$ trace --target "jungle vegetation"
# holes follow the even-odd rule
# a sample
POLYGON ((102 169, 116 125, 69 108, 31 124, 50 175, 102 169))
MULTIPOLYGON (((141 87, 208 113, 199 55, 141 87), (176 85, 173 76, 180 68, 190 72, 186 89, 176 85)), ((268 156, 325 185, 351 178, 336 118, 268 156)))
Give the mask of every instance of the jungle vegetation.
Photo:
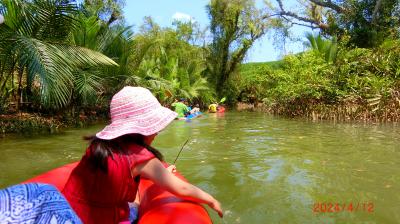
POLYGON ((399 62, 400 56, 400 1, 317 1, 313 0, 305 1, 298 6, 298 12, 287 10, 282 1, 277 0, 278 6, 274 9, 287 21, 283 27, 298 24, 312 28, 314 32, 305 33, 305 45, 309 49, 304 52, 283 57, 281 61, 253 64, 243 64, 239 72, 231 82, 240 84, 231 85, 237 87, 231 93, 231 98, 255 104, 261 103, 269 111, 290 116, 306 116, 317 119, 384 121, 400 121, 400 66, 399 62))
POLYGON ((181 96, 204 106, 226 95, 228 104, 243 102, 257 105, 261 103, 270 111, 290 115, 305 115, 321 107, 337 111, 340 104, 347 111, 365 111, 381 116, 393 117, 399 111, 400 39, 400 3, 396 0, 347 0, 343 1, 310 0, 294 1, 297 5, 296 10, 279 0, 265 1, 261 8, 251 0, 211 0, 205 9, 211 22, 208 27, 202 27, 195 21, 175 21, 170 27, 161 27, 150 17, 145 17, 137 30, 126 24, 122 10, 125 4, 124 0, 0 0, 0 14, 4 21, 0 25, 0 114, 20 114, 24 112, 80 118, 91 112, 95 114, 102 111, 106 112, 110 97, 124 85, 143 86, 150 89, 164 105, 168 105, 181 96), (247 52, 259 38, 269 33, 275 33, 277 46, 286 38, 290 38, 290 28, 295 25, 310 27, 310 32, 303 37, 308 50, 298 54, 285 56, 277 62, 244 64, 247 52))

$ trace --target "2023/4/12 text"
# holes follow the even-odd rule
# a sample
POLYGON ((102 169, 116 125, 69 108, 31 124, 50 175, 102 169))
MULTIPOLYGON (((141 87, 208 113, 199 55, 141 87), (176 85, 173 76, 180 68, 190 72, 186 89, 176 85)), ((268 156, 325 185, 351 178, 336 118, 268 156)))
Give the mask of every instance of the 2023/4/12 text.
POLYGON ((318 203, 314 203, 312 210, 315 213, 329 213, 350 212, 364 212, 373 213, 374 211, 374 203, 372 202, 351 202, 345 203, 333 202, 335 203, 327 202, 316 202, 318 203))

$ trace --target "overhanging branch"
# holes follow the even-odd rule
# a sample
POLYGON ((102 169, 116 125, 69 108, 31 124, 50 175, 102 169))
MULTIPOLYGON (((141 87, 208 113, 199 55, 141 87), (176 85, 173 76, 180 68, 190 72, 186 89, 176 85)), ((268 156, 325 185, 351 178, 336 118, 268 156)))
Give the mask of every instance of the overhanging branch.
MULTIPOLYGON (((288 11, 285 10, 283 6, 282 0, 277 0, 280 10, 280 15, 284 18, 289 21, 293 24, 309 27, 314 28, 328 29, 326 28, 330 27, 326 24, 321 22, 314 19, 309 18, 300 16, 298 14, 288 11), (297 23, 295 23, 286 18, 285 16, 291 17, 298 20, 304 22, 312 24, 310 25, 303 24, 297 23)), ((309 0, 312 1, 316 1, 314 0, 309 0)))
POLYGON ((321 26, 322 24, 318 26, 317 25, 309 24, 301 23, 293 22, 293 21, 289 19, 284 16, 281 17, 283 18, 289 22, 290 24, 288 25, 297 25, 311 28, 312 29, 317 29, 321 28, 321 26))
POLYGON ((332 2, 331 0, 324 1, 318 0, 308 0, 311 2, 317 5, 328 8, 332 9, 339 13, 343 13, 345 10, 344 8, 340 7, 340 6, 333 3, 332 2))

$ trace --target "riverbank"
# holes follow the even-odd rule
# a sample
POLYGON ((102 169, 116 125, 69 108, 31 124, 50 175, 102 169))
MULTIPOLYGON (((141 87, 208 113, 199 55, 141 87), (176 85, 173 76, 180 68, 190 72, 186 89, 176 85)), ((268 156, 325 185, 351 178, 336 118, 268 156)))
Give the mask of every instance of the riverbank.
MULTIPOLYGON (((302 117, 315 121, 322 120, 328 120, 346 122, 362 122, 375 123, 400 122, 400 102, 399 98, 394 98, 383 105, 371 103, 362 103, 350 100, 337 104, 329 105, 321 103, 311 102, 294 102, 291 104, 274 104, 268 105, 262 102, 258 102, 253 104, 241 102, 238 102, 234 108, 238 111, 258 111, 291 118, 302 117)), ((3 135, 10 133, 56 133, 68 127, 81 127, 107 120, 107 115, 103 114, 99 114, 94 111, 86 113, 81 113, 75 117, 68 115, 57 115, 53 116, 36 113, 21 113, 5 115, 0 115, 0 133, 3 135)))
POLYGON ((358 121, 376 123, 400 121, 400 72, 398 64, 400 53, 400 44, 399 40, 387 41, 372 49, 358 48, 350 48, 344 44, 339 45, 336 60, 328 62, 318 51, 312 50, 294 55, 289 55, 277 62, 243 64, 240 68, 240 73, 232 81, 232 87, 227 98, 253 104, 249 106, 239 106, 238 109, 257 110, 288 117, 306 117, 313 120, 358 121))
POLYGON ((262 102, 255 103, 253 104, 240 102, 236 104, 236 110, 241 111, 260 111, 271 114, 294 118, 295 117, 304 117, 308 119, 316 121, 321 120, 329 120, 345 122, 349 121, 375 123, 400 122, 400 98, 393 98, 384 104, 376 102, 366 102, 364 103, 352 100, 345 101, 338 104, 329 105, 315 102, 292 102, 292 104, 275 104, 267 105, 262 102))
POLYGON ((91 124, 106 120, 106 115, 98 114, 94 111, 86 113, 81 113, 77 115, 73 116, 69 115, 46 115, 38 113, 23 113, 0 115, 0 132, 3 136, 10 133, 21 133, 25 134, 32 133, 56 133, 61 131, 65 128, 72 127, 84 127, 91 124))

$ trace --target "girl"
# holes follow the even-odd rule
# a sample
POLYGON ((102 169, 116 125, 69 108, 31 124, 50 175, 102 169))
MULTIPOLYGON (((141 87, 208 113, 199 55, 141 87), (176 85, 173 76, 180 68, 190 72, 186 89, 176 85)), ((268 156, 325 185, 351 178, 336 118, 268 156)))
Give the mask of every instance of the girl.
POLYGON ((165 128, 178 114, 162 106, 149 90, 139 87, 126 87, 113 96, 110 106, 111 124, 107 126, 95 136, 87 138, 90 144, 79 164, 72 172, 63 192, 68 201, 83 223, 119 223, 128 221, 129 213, 128 202, 134 202, 137 190, 139 177, 145 177, 174 194, 188 200, 206 204, 216 211, 222 218, 222 210, 219 202, 206 192, 178 178, 161 164, 162 156, 157 150, 150 146, 159 131, 165 128))

